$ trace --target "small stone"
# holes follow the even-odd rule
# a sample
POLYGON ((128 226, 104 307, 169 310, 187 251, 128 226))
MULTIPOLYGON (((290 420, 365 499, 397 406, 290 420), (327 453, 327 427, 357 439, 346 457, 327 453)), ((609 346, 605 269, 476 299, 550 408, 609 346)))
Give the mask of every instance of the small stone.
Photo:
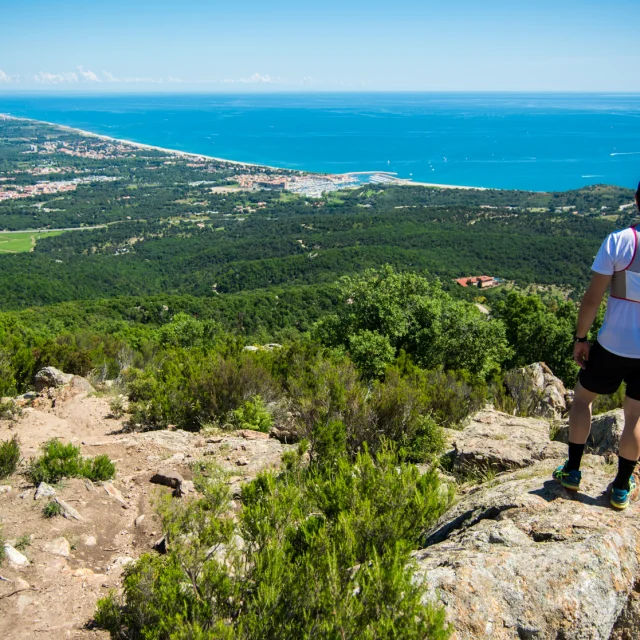
POLYGON ((45 482, 41 482, 38 486, 33 499, 37 500, 41 498, 47 498, 55 496, 56 492, 54 488, 45 482))
POLYGON ((83 544, 86 546, 91 547, 96 546, 97 542, 97 541, 95 536, 85 536, 83 539, 83 544))
POLYGON ((167 553, 167 549, 166 538, 164 535, 163 537, 157 540, 156 541, 153 545, 153 549, 157 552, 163 555, 167 553))
POLYGON ((249 440, 256 440, 269 439, 269 434, 260 431, 247 429, 243 429, 235 431, 234 435, 242 437, 249 440))
POLYGON ((10 493, 12 491, 12 487, 9 485, 0 485, 0 494, 6 493, 10 493))
POLYGON ((249 465, 249 461, 245 458, 240 458, 236 461, 236 465, 239 466, 247 466, 249 465))
POLYGON ((195 486, 193 482, 188 480, 184 480, 182 484, 182 490, 184 494, 196 492, 195 491, 195 486))
POLYGON ((105 490, 107 494, 119 502, 123 505, 127 504, 126 503, 125 499, 121 492, 116 488, 114 486, 111 482, 103 482, 102 485, 105 490))
POLYGON ((211 437, 206 439, 206 443, 215 444, 223 442, 224 438, 222 437, 211 437))
POLYGON ((67 539, 63 537, 59 537, 45 544, 42 550, 49 554, 67 558, 71 553, 71 548, 69 543, 67 539))
POLYGON ((134 562, 134 558, 127 556, 121 556, 114 559, 112 563, 107 569, 108 573, 118 569, 126 566, 134 562))
POLYGON ((150 480, 151 483, 167 486, 173 489, 178 489, 183 481, 182 475, 174 471, 163 470, 154 474, 150 480))
POLYGON ((145 514, 141 514, 135 519, 134 524, 136 528, 139 528, 142 524, 145 518, 145 514))
POLYGON ((95 492, 95 487, 92 481, 86 478, 84 480, 85 488, 90 492, 95 492))
POLYGON ((29 566, 30 562, 25 556, 13 547, 5 543, 4 548, 6 557, 9 563, 12 565, 19 567, 29 566))
POLYGON ((62 510, 62 515, 67 519, 74 519, 80 521, 84 520, 78 511, 57 497, 53 500, 58 503, 62 510))

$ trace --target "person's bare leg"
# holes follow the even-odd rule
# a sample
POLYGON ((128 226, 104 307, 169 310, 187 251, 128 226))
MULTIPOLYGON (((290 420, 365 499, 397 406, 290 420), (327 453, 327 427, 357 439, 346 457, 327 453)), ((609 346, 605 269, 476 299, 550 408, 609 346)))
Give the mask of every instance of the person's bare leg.
POLYGON ((620 440, 619 449, 619 455, 628 460, 638 460, 640 457, 640 428, 637 427, 640 420, 640 401, 625 397, 624 406, 625 426, 620 440))
POLYGON ((569 417, 569 442, 576 444, 585 444, 590 433, 592 412, 591 410, 592 404, 597 394, 587 390, 578 382, 575 388, 573 401, 569 417))

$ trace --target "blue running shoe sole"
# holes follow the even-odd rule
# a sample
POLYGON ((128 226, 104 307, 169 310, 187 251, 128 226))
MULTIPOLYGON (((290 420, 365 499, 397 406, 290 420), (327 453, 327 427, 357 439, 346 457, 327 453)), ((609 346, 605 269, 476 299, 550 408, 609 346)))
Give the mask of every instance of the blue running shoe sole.
POLYGON ((637 489, 637 485, 634 477, 632 476, 629 483, 629 490, 623 493, 625 494, 619 497, 621 499, 616 499, 615 492, 612 488, 612 492, 610 500, 610 504, 617 510, 623 510, 627 509, 632 500, 636 499, 637 489))
POLYGON ((580 472, 567 472, 564 470, 566 462, 565 464, 561 465, 555 469, 552 475, 555 480, 561 484, 566 489, 574 492, 579 490, 581 476, 580 472))

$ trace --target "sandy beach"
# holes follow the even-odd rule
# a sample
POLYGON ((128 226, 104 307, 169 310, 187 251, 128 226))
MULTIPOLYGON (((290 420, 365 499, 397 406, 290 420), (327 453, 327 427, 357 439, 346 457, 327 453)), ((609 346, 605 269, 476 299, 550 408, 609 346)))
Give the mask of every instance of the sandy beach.
MULTIPOLYGON (((342 176, 365 175, 391 175, 389 171, 358 171, 339 174, 327 174, 319 172, 304 171, 232 160, 203 154, 171 149, 95 133, 89 131, 52 122, 29 118, 12 116, 8 114, 0 114, 0 118, 44 124, 66 131, 114 143, 124 144, 138 149, 159 151, 170 155, 208 160, 239 166, 262 168, 274 171, 284 171, 301 175, 335 175, 342 176)), ((420 186, 432 188, 472 190, 487 190, 483 187, 455 185, 419 182, 403 178, 397 178, 397 182, 388 183, 395 186, 420 186)))

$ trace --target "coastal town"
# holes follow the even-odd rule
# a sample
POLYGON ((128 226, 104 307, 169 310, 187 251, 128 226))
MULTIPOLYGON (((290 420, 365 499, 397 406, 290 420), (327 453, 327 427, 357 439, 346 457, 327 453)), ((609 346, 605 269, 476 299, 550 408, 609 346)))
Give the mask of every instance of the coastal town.
POLYGON ((114 177, 104 176, 89 176, 91 177, 78 178, 62 181, 40 181, 34 184, 26 185, 16 185, 6 184, 0 188, 0 201, 26 198, 44 195, 53 195, 75 191, 79 185, 92 183, 105 182, 112 182, 118 179, 114 177))
MULTIPOLYGON (((29 165, 18 171, 0 173, 0 201, 63 193, 76 190, 79 185, 94 182, 109 181, 117 179, 109 176, 95 176, 75 177, 65 180, 50 180, 49 176, 58 174, 75 175, 85 173, 89 170, 60 164, 56 165, 52 158, 60 155, 90 161, 117 161, 125 158, 158 160, 158 166, 175 166, 181 159, 186 167, 210 174, 225 173, 227 177, 220 186, 219 180, 213 180, 212 191, 236 189, 250 191, 262 190, 288 192, 312 198, 320 198, 325 194, 369 183, 391 185, 411 184, 408 180, 398 178, 394 173, 381 171, 338 174, 326 174, 296 171, 214 158, 208 156, 160 148, 134 142, 118 140, 78 130, 58 127, 59 136, 29 143, 22 153, 29 165), (26 176, 44 178, 38 182, 26 184, 15 183, 17 178, 26 176)), ((7 120, 17 119, 0 114, 0 119, 7 120)), ((202 184, 206 181, 195 181, 192 185, 202 184)))

